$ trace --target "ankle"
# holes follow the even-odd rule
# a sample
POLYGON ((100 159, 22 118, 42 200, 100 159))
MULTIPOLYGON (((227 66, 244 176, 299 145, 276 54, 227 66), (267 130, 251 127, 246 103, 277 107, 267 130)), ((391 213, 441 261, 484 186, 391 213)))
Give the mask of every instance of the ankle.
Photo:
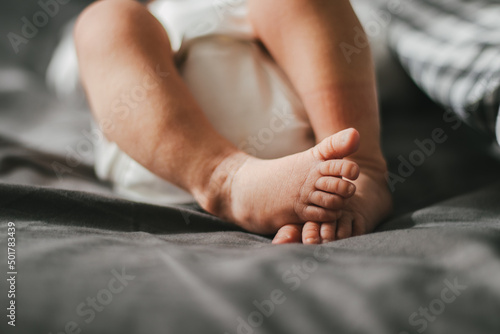
POLYGON ((227 220, 232 220, 232 215, 230 209, 231 203, 231 186, 234 178, 240 168, 251 156, 241 151, 232 151, 214 159, 207 164, 208 170, 203 182, 197 188, 192 191, 193 195, 202 208, 208 212, 227 220))

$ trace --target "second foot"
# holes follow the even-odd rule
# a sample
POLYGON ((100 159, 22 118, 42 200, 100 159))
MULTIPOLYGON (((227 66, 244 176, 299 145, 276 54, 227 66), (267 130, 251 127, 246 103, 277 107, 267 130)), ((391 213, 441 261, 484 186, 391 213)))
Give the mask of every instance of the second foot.
POLYGON ((272 242, 276 244, 292 243, 319 244, 361 235, 371 232, 388 216, 392 208, 392 202, 391 195, 386 183, 384 173, 365 173, 362 168, 359 178, 354 182, 357 187, 356 195, 349 199, 341 213, 339 219, 329 222, 319 223, 310 221, 302 225, 292 224, 285 225, 279 230, 272 242))

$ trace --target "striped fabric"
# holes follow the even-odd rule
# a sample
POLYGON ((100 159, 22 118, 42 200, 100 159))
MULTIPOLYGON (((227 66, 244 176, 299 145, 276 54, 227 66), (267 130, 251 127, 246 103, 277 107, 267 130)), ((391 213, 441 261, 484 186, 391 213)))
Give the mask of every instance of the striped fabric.
POLYGON ((492 137, 496 135, 497 140, 500 144, 500 120, 499 116, 500 100, 500 0, 375 0, 379 8, 391 17, 387 27, 389 46, 413 79, 432 99, 455 112, 467 123, 476 129, 492 137))

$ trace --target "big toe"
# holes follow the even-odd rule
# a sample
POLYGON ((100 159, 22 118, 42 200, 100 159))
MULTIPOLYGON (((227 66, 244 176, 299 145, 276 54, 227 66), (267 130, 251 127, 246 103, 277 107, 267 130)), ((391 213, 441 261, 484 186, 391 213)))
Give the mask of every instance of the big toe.
POLYGON ((292 224, 289 224, 282 226, 278 231, 272 242, 274 244, 300 243, 301 241, 302 229, 302 225, 292 224))
POLYGON ((354 128, 350 128, 339 132, 326 138, 313 148, 314 152, 321 158, 325 160, 334 159, 340 159, 350 155, 357 151, 359 146, 360 136, 358 131, 354 128))

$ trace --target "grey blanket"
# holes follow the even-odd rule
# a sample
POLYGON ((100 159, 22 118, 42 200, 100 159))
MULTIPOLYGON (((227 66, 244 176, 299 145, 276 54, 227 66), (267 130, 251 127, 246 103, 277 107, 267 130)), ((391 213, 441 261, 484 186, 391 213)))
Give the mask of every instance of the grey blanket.
MULTIPOLYGON (((17 326, 8 333, 58 333, 74 326, 86 333, 402 333, 498 333, 500 329, 500 229, 498 200, 500 188, 498 184, 481 191, 417 211, 386 224, 378 233, 319 246, 271 246, 267 238, 238 231, 211 217, 194 211, 150 206, 75 192, 10 185, 0 185, 0 202, 2 209, 2 235, 6 235, 6 221, 15 222, 18 254, 17 297, 17 326)), ((5 258, 5 240, 1 240, 1 257, 5 258)))
POLYGON ((383 147, 389 163, 396 211, 375 233, 314 247, 301 245, 272 246, 269 237, 250 234, 191 207, 164 207, 131 202, 116 197, 107 185, 96 180, 92 167, 92 152, 83 150, 90 117, 86 109, 61 104, 46 90, 40 77, 27 69, 32 67, 26 54, 23 59, 5 60, 0 68, 0 268, 3 277, 0 281, 1 318, 0 333, 274 333, 363 333, 376 334, 429 333, 500 334, 500 186, 499 163, 488 156, 480 139, 418 92, 407 78, 405 99, 382 100, 383 147), (428 143, 437 128, 447 136, 417 165, 411 164, 411 157, 422 150, 420 143, 428 143), (8 325, 9 304, 15 300, 15 327, 8 325), (14 268, 7 266, 8 254, 15 252, 14 268), (68 163, 70 152, 78 152, 78 159, 68 163), (9 238, 15 238, 15 246, 9 247, 9 238), (9 235, 9 224, 16 232, 9 235))

